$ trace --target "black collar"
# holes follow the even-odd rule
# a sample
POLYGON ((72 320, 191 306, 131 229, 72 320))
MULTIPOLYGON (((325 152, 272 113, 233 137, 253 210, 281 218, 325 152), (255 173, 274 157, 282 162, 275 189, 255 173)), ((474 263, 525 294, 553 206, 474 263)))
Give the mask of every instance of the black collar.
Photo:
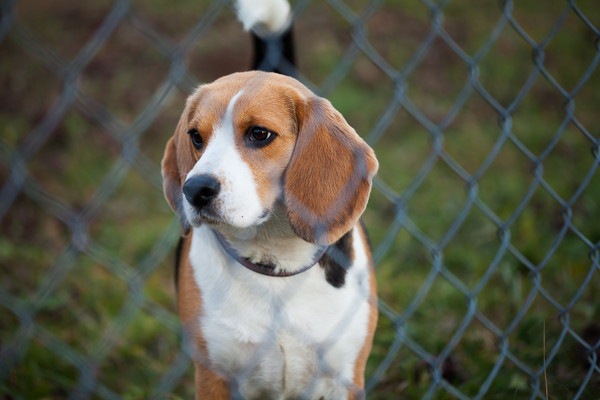
POLYGON ((274 277, 287 277, 297 275, 306 271, 316 265, 327 251, 329 247, 325 246, 318 250, 316 254, 313 257, 309 264, 295 271, 283 271, 275 272, 275 266, 268 264, 253 263, 248 259, 240 256, 238 253, 222 235, 218 231, 214 230, 213 231, 220 244, 225 251, 230 256, 240 264, 250 270, 259 274, 274 277))

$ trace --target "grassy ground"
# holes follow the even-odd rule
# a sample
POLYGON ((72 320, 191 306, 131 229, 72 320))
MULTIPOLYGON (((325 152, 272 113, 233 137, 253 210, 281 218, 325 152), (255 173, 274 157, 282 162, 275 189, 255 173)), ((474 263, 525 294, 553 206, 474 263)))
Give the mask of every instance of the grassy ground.
MULTIPOLYGON (((484 398, 530 398, 532 391, 527 370, 546 374, 550 399, 574 398, 589 369, 582 340, 594 346, 600 338, 600 273, 598 266, 600 174, 595 172, 592 140, 599 141, 600 71, 596 70, 574 95, 575 117, 589 132, 587 137, 571 122, 554 143, 554 137, 565 116, 565 97, 540 74, 521 102, 514 102, 534 68, 531 46, 508 25, 487 52, 482 51, 502 13, 495 2, 452 2, 444 8, 443 28, 469 56, 478 57, 477 80, 502 108, 510 108, 512 140, 506 141, 495 158, 488 158, 503 138, 499 114, 480 94, 472 92, 453 119, 447 119, 470 76, 466 63, 442 39, 435 39, 416 68, 409 67, 430 31, 432 16, 427 7, 417 0, 387 1, 366 22, 366 39, 388 65, 403 73, 400 80, 411 103, 434 125, 443 125, 443 134, 434 135, 402 107, 378 131, 377 127, 395 93, 391 79, 365 54, 358 55, 341 81, 331 86, 329 78, 352 42, 352 29, 333 7, 315 1, 299 17, 296 26, 300 70, 308 82, 325 89, 325 94, 363 136, 371 139, 381 164, 379 179, 397 195, 396 203, 376 189, 365 217, 379 260, 377 267, 380 298, 402 318, 395 323, 381 317, 368 372, 373 375, 399 335, 405 339, 368 398, 454 398, 442 388, 429 392, 433 378, 429 366, 439 354, 447 355, 440 371, 445 380, 468 396, 476 396, 497 363, 500 367, 484 398), (536 184, 534 162, 526 154, 541 158, 543 183, 536 184), (539 282, 550 300, 538 294, 532 269, 543 266, 539 282), (511 253, 503 250, 499 224, 510 237, 511 253), (461 323, 474 305, 479 314, 461 330, 461 323), (462 333, 455 347, 447 345, 459 329, 462 333), (444 269, 431 280, 435 265, 444 269), (552 361, 543 372, 544 359, 552 361)), ((111 392, 128 399, 149 398, 163 382, 174 382, 166 398, 191 398, 191 372, 171 367, 179 360, 180 340, 173 312, 172 253, 178 231, 160 191, 158 165, 166 139, 171 135, 189 87, 173 88, 151 121, 138 117, 159 90, 171 67, 165 55, 138 29, 141 20, 178 44, 211 5, 194 1, 171 2, 154 0, 132 2, 133 17, 126 17, 77 78, 78 90, 116 116, 118 129, 111 131, 85 109, 69 107, 44 143, 27 162, 28 183, 0 223, 0 342, 5 360, 16 360, 0 387, 5 398, 63 398, 86 382, 80 371, 92 369, 100 385, 93 397, 107 397, 111 392), (142 154, 130 168, 122 168, 123 140, 140 130, 145 131, 135 142, 142 154), (76 250, 83 237, 71 223, 83 214, 88 241, 76 250), (18 349, 13 359, 5 349, 18 349), (33 312, 33 326, 24 316, 33 312)), ((29 150, 36 127, 55 111, 63 81, 14 33, 0 42, 0 80, 5 93, 0 99, 0 182, 5 182, 15 168, 7 161, 17 148, 29 150)), ((15 7, 17 22, 64 60, 72 60, 100 26, 113 4, 104 0, 88 4, 59 0, 51 2, 20 1, 15 7)), ((250 61, 249 40, 226 7, 192 47, 187 58, 189 70, 200 82, 246 68, 250 61)), ((571 11, 555 37, 545 46, 544 68, 567 93, 572 91, 598 54, 592 31, 571 11)), ((532 2, 515 5, 514 20, 534 41, 543 42, 565 8, 561 1, 542 6, 532 2)), ((591 0, 576 2, 591 22, 600 27, 600 14, 591 0)), ((600 390, 600 373, 596 371, 579 397, 593 399, 600 390)), ((351 1, 348 7, 360 13, 365 2, 351 1)))

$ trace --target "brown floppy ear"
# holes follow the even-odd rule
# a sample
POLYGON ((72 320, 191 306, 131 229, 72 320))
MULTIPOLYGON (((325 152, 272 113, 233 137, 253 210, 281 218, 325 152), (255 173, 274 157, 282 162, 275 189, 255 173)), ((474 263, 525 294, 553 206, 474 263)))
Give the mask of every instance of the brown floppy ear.
POLYGON ((378 162, 372 150, 346 121, 340 113, 325 99, 314 96, 303 107, 299 107, 298 116, 299 131, 294 150, 284 178, 284 199, 290 223, 295 233, 306 241, 319 244, 331 244, 335 242, 355 225, 366 206, 370 192, 372 179, 378 168, 378 162))
POLYGON ((169 140, 167 143, 161 165, 162 169, 163 187, 163 191, 166 199, 171 207, 177 215, 180 221, 183 235, 187 235, 190 230, 190 225, 185 215, 183 207, 182 178, 180 171, 180 161, 177 153, 179 130, 182 129, 184 116, 179 122, 174 135, 169 140))

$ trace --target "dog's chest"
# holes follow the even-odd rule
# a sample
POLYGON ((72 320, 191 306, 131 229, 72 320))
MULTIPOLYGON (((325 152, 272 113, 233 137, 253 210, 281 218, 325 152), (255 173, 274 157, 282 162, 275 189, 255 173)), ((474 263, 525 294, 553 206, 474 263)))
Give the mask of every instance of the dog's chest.
POLYGON ((212 235, 198 235, 196 231, 190 255, 196 281, 202 293, 203 313, 199 321, 207 347, 210 365, 235 383, 244 398, 344 398, 353 378, 354 363, 366 336, 368 315, 368 286, 366 270, 361 272, 359 265, 354 265, 343 288, 335 288, 326 282, 318 266, 298 276, 289 278, 264 277, 247 270, 223 254, 219 247, 212 242, 212 235))

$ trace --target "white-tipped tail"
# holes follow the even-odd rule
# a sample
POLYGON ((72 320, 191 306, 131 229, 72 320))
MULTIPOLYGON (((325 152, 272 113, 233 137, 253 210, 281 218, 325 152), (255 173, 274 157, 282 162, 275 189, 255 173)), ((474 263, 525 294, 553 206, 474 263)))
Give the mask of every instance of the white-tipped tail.
POLYGON ((236 5, 237 14, 239 19, 243 24, 245 30, 249 30, 259 28, 265 29, 270 33, 277 33, 283 31, 288 27, 290 20, 290 6, 287 0, 237 0, 236 5))

